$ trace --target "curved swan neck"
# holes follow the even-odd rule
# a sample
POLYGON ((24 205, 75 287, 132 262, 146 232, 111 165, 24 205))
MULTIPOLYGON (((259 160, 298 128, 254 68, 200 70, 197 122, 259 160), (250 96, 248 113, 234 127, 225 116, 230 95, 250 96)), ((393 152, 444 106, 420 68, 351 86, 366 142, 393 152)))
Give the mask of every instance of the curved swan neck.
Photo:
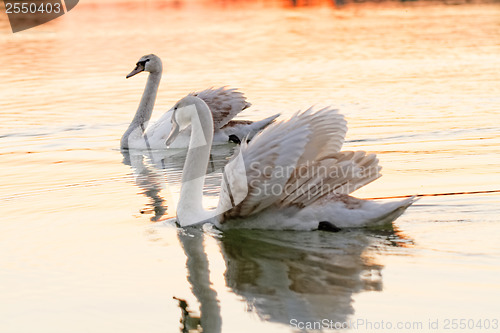
POLYGON ((146 123, 150 120, 154 106, 157 94, 158 89, 162 74, 160 70, 159 72, 153 72, 149 74, 146 84, 139 106, 133 119, 127 130, 123 136, 121 142, 121 146, 128 149, 128 139, 131 133, 138 130, 140 130, 141 135, 144 132, 147 125, 146 123))
POLYGON ((210 212, 204 209, 202 204, 204 183, 213 137, 213 120, 211 112, 204 102, 195 103, 196 108, 191 118, 191 134, 189 146, 186 159, 183 170, 181 190, 177 213, 178 223, 182 226, 186 226, 199 223, 210 218, 210 212))

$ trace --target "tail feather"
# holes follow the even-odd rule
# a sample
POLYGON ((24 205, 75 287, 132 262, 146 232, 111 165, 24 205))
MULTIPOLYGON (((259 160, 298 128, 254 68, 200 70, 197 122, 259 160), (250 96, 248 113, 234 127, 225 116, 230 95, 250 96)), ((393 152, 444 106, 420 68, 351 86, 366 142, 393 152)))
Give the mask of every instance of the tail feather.
POLYGON ((269 125, 277 118, 281 115, 279 113, 269 117, 262 120, 253 122, 249 127, 250 127, 252 132, 255 132, 255 134, 269 125))
POLYGON ((280 114, 276 114, 270 117, 257 121, 253 122, 247 121, 243 121, 239 127, 239 120, 233 121, 234 126, 233 133, 240 141, 249 141, 258 133, 269 125, 274 122, 276 118, 280 116, 280 114))
POLYGON ((373 219, 366 224, 368 225, 379 225, 377 226, 383 225, 390 224, 405 212, 407 208, 420 199, 418 196, 413 196, 408 198, 401 201, 386 203, 385 205, 389 206, 388 211, 384 214, 373 219))

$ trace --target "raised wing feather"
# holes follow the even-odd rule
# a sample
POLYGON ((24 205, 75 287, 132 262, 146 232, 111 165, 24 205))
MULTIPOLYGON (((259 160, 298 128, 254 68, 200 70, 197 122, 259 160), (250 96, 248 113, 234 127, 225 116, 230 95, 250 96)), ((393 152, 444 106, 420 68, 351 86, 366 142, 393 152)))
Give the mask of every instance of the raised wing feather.
POLYGON ((381 176, 380 172, 381 168, 378 164, 378 160, 375 154, 367 154, 363 151, 346 151, 331 154, 320 158, 312 163, 306 163, 297 168, 288 181, 278 204, 282 207, 294 205, 302 208, 326 198, 332 198, 333 196, 346 195, 351 193, 357 189, 375 180, 381 176))
POLYGON ((312 107, 303 113, 302 117, 306 120, 312 131, 312 132, 308 139, 304 153, 296 164, 301 165, 314 161, 323 156, 338 152, 341 150, 347 130, 347 123, 342 114, 338 113, 338 110, 327 107, 316 111, 312 107))
POLYGON ((226 220, 247 217, 273 205, 281 208, 290 206, 303 207, 325 200, 335 200, 356 190, 381 176, 377 157, 373 154, 367 154, 363 151, 354 152, 350 151, 340 152, 347 129, 346 122, 336 109, 326 108, 316 111, 310 109, 302 113, 297 114, 287 121, 273 124, 261 132, 248 144, 243 143, 240 150, 225 168, 218 209, 221 224, 226 220))
POLYGON ((191 93, 190 95, 196 96, 203 100, 209 107, 212 112, 214 123, 214 129, 216 130, 221 128, 227 124, 239 113, 252 105, 248 101, 247 103, 245 95, 234 88, 221 87, 219 88, 212 88, 197 92, 191 93))
POLYGON ((242 167, 242 163, 229 163, 224 173, 231 177, 225 177, 222 184, 218 212, 223 215, 221 220, 247 216, 259 212, 273 204, 282 200, 283 190, 298 166, 314 161, 317 156, 338 152, 342 144, 346 130, 345 120, 335 109, 325 108, 317 111, 310 109, 302 113, 297 114, 287 121, 272 124, 255 137, 249 144, 243 144, 239 153, 244 162, 242 167), (242 179, 246 179, 247 191, 245 198, 240 202, 234 198, 242 188, 241 184, 242 179), (238 173, 239 177, 233 176, 238 173))

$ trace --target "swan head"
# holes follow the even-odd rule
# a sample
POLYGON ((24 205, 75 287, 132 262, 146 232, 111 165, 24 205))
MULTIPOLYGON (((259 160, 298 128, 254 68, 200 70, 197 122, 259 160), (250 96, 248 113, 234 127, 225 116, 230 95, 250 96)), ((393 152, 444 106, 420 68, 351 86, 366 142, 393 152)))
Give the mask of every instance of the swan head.
POLYGON ((152 73, 161 73, 162 71, 162 64, 161 59, 157 56, 153 54, 142 56, 136 64, 136 68, 125 77, 129 78, 139 73, 144 71, 152 73))
POLYGON ((199 110, 205 109, 209 109, 205 102, 201 99, 197 97, 192 95, 188 95, 182 99, 177 102, 173 108, 173 113, 171 117, 172 127, 171 131, 169 135, 166 140, 166 146, 168 147, 175 139, 179 133, 190 125, 194 117, 199 117, 199 110))

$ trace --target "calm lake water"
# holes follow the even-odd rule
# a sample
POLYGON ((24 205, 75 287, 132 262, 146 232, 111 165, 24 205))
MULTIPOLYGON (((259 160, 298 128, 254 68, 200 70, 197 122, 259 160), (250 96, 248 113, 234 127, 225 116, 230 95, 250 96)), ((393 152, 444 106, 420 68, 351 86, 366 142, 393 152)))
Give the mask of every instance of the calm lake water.
MULTIPOLYGON (((223 234, 213 229, 186 232, 158 221, 174 215, 183 153, 120 153, 119 141, 137 107, 147 75, 124 79, 141 56, 152 52, 162 57, 165 70, 153 118, 157 118, 187 92, 223 85, 239 87, 253 104, 240 118, 256 120, 280 111, 285 118, 312 105, 335 105, 345 114, 349 125, 346 148, 377 152, 385 176, 355 193, 358 197, 375 198, 414 194, 500 190, 500 4, 451 5, 412 3, 359 4, 336 8, 328 3, 294 8, 282 3, 196 2, 113 2, 81 1, 74 10, 53 22, 13 35, 5 14, 0 14, 0 173, 0 332, 181 332, 182 309, 173 297, 187 301, 189 313, 188 324, 195 325, 200 316, 205 332, 306 332, 293 326, 321 320, 353 324, 346 332, 395 330, 407 332, 493 331, 495 320, 500 320, 500 193, 424 197, 394 223, 394 230, 347 230, 339 233, 311 232, 232 232, 223 234), (465 329, 452 329, 452 319, 463 320, 465 329)), ((213 173, 207 182, 207 200, 214 200, 220 174, 213 173)), ((217 171, 232 147, 222 147, 214 155, 213 170, 217 171)))

